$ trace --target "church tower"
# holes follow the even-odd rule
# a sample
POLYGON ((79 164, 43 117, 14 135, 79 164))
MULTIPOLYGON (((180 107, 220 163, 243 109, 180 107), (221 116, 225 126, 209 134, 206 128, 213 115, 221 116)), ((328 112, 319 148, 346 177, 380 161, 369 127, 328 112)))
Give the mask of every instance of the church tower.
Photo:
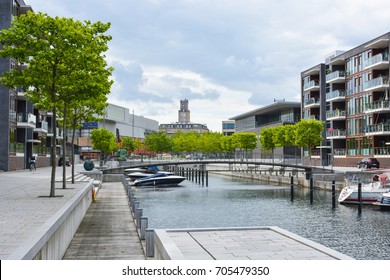
POLYGON ((188 109, 188 100, 186 99, 182 100, 180 100, 180 109, 178 112, 178 122, 181 123, 190 123, 190 112, 188 109))

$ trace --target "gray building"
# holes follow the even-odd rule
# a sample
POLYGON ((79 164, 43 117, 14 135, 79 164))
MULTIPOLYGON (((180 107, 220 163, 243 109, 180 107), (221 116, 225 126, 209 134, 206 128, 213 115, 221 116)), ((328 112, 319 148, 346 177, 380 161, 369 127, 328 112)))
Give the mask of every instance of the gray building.
MULTIPOLYGON (((283 101, 276 101, 269 105, 229 118, 229 120, 235 120, 235 132, 253 132, 258 133, 265 128, 279 126, 289 124, 294 124, 300 120, 301 112, 301 106, 300 102, 283 101)), ((286 156, 291 157, 295 157, 301 153, 294 147, 281 147, 275 149, 273 154, 268 156, 285 159, 286 156)), ((267 153, 262 153, 260 146, 254 152, 254 157, 267 157, 267 153)))
POLYGON ((96 158, 99 152, 92 149, 92 143, 90 138, 90 134, 93 129, 101 128, 105 128, 116 135, 130 137, 134 139, 139 139, 143 140, 149 133, 157 133, 159 129, 159 125, 158 121, 136 115, 127 108, 111 104, 108 104, 105 110, 105 116, 99 116, 100 121, 94 122, 88 122, 82 123, 83 125, 80 129, 80 134, 78 138, 78 144, 81 157, 87 157, 96 158))

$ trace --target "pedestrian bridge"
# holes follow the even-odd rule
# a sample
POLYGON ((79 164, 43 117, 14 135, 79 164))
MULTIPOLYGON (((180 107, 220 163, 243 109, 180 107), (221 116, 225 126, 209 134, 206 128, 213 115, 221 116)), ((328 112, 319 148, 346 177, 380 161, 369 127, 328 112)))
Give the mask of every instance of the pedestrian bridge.
MULTIPOLYGON (((260 168, 268 167, 271 169, 275 169, 279 170, 283 169, 286 171, 288 170, 304 172, 306 174, 306 178, 309 179, 312 174, 325 173, 332 173, 335 171, 319 167, 306 165, 278 162, 255 160, 210 159, 203 159, 201 160, 159 160, 137 161, 131 161, 123 162, 120 167, 114 168, 110 168, 110 171, 106 170, 107 172, 114 173, 122 173, 124 169, 129 168, 135 168, 157 166, 164 166, 187 167, 195 168, 202 170, 214 171, 205 166, 212 164, 236 166, 234 167, 241 166, 245 169, 250 170, 260 170, 260 168)), ((224 171, 218 169, 217 171, 224 171)), ((225 171, 231 171, 230 169, 225 171)))

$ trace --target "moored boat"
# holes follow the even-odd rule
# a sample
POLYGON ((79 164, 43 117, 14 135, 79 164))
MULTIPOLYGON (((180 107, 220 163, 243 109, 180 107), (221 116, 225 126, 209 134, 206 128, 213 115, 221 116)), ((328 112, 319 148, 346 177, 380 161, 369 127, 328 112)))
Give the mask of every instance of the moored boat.
MULTIPOLYGON (((371 204, 377 201, 380 196, 385 192, 390 191, 390 182, 388 179, 387 175, 383 174, 375 174, 370 182, 361 182, 361 202, 364 204, 371 204)), ((351 181, 347 180, 347 185, 341 191, 339 196, 338 201, 343 204, 355 204, 359 202, 358 197, 358 188, 359 180, 355 180, 351 181)))
POLYGON ((148 186, 152 187, 171 186, 176 186, 186 179, 185 177, 163 173, 158 173, 142 178, 134 181, 134 185, 139 187, 148 186))
POLYGON ((166 171, 158 171, 156 172, 135 172, 127 174, 124 174, 128 177, 133 181, 144 178, 150 176, 154 174, 161 174, 174 175, 170 172, 166 171))
POLYGON ((390 210, 390 191, 388 191, 386 192, 381 194, 381 195, 376 202, 375 202, 372 204, 380 208, 380 210, 390 210))

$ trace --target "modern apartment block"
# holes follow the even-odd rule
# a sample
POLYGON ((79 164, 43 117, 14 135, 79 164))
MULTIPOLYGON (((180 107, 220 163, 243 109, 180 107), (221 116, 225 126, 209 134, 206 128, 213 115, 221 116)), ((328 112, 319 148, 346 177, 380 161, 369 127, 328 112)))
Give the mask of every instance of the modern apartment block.
MULTIPOLYGON (((4 171, 27 168, 28 158, 33 155, 37 156, 37 166, 49 164, 49 160, 46 156, 48 153, 48 146, 50 134, 50 114, 36 109, 24 96, 23 92, 23 88, 6 88, 0 84, 0 170, 4 171)), ((32 11, 31 5, 30 7, 22 0, 0 0, 0 29, 6 29, 10 28, 14 17, 32 11)), ((4 71, 8 71, 16 66, 16 62, 11 58, 0 58, 0 77, 4 71)))
MULTIPOLYGON (((325 139, 321 145, 311 152, 319 158, 324 165, 331 164, 342 166, 356 166, 357 161, 363 157, 378 157, 382 166, 390 166, 390 113, 389 80, 389 58, 390 32, 347 51, 338 51, 326 58, 324 62, 301 73, 302 111, 302 118, 307 119, 313 118, 326 122, 326 129, 323 135, 325 139)), ((309 155, 306 150, 304 155, 309 155)))

